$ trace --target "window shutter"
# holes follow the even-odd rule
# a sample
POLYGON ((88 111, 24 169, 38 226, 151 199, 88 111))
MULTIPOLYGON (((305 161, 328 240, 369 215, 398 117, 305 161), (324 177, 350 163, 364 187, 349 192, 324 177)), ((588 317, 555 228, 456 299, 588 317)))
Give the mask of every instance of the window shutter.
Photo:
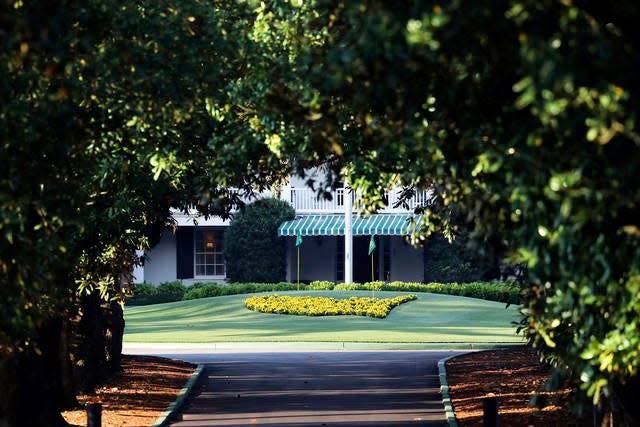
POLYGON ((189 279, 194 277, 194 238, 193 227, 179 227, 176 232, 176 271, 178 279, 189 279))

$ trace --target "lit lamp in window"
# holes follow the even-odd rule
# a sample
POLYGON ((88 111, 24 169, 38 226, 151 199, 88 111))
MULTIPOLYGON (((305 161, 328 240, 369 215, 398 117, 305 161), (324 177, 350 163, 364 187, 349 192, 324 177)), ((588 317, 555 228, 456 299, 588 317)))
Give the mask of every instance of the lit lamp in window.
POLYGON ((213 233, 205 233, 204 235, 205 245, 205 249, 209 250, 213 250, 215 247, 214 237, 213 233))

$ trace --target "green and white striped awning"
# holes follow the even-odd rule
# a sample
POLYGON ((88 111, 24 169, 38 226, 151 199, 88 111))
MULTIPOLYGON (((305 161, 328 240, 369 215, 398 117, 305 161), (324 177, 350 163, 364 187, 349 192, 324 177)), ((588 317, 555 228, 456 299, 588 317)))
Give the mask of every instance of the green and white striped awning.
MULTIPOLYGON (((341 236, 345 234, 345 226, 344 215, 309 215, 307 216, 301 216, 293 220, 282 223, 278 230, 278 236, 297 236, 298 234, 302 236, 341 236)), ((412 217, 418 222, 421 216, 416 216, 404 214, 378 214, 370 216, 360 217, 354 216, 352 220, 353 236, 370 235, 408 235, 410 222, 412 217)))

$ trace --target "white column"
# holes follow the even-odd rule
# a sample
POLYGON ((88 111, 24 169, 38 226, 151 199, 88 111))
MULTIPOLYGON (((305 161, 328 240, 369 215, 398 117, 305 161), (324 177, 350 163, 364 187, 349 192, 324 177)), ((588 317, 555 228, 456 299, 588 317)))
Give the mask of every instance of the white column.
POLYGON ((344 270, 344 283, 349 284, 353 282, 353 269, 352 244, 353 240, 352 233, 352 197, 351 190, 345 186, 344 189, 343 197, 345 212, 345 248, 344 255, 345 253, 344 270))

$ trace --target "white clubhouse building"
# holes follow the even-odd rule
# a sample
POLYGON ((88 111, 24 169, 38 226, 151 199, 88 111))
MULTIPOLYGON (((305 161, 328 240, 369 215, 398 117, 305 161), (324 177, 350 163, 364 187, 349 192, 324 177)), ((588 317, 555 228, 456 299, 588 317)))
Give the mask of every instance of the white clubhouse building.
MULTIPOLYGON (((387 193, 388 205, 374 215, 360 216, 353 210, 351 197, 344 197, 350 191, 343 189, 334 190, 332 200, 318 200, 316 193, 305 186, 302 180, 293 178, 277 195, 269 194, 262 197, 277 197, 290 203, 296 211, 296 219, 282 223, 277 231, 280 238, 286 239, 287 255, 287 281, 297 280, 298 251, 295 244, 297 236, 302 236, 303 242, 300 246, 300 277, 301 281, 324 280, 338 282, 370 282, 373 274, 375 280, 421 282, 424 278, 424 252, 422 247, 415 248, 408 244, 405 237, 409 231, 409 221, 415 207, 425 202, 431 196, 429 191, 418 192, 409 202, 408 208, 394 208, 400 189, 387 193), (372 235, 376 245, 372 260, 367 253, 372 235)), ((224 248, 225 231, 231 222, 215 217, 204 219, 194 211, 187 214, 174 212, 173 216, 177 225, 177 232, 166 231, 158 244, 146 253, 145 265, 133 271, 137 281, 158 284, 168 281, 181 280, 187 285, 197 282, 225 282, 227 278, 225 269, 224 248)))

